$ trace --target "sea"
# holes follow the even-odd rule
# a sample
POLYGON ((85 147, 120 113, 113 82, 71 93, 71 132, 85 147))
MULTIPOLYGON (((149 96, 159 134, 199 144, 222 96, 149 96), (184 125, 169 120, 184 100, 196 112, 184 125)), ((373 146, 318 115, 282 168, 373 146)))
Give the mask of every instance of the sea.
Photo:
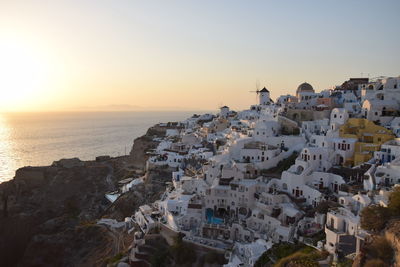
POLYGON ((127 112, 58 112, 6 113, 0 113, 0 183, 12 179, 17 169, 26 166, 46 166, 59 159, 77 157, 83 160, 94 160, 96 156, 105 155, 120 156, 129 154, 133 143, 134 139, 146 133, 149 127, 159 122, 182 121, 196 113, 205 113, 197 111, 131 111, 127 112))

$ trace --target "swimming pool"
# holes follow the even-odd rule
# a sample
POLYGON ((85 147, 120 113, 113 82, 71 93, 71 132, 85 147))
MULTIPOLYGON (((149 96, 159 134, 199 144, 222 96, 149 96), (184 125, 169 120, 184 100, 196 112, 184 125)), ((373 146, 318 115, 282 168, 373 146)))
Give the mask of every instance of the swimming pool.
POLYGON ((206 218, 208 223, 211 224, 223 224, 224 220, 222 218, 218 218, 213 216, 213 210, 211 209, 207 209, 206 212, 206 218))

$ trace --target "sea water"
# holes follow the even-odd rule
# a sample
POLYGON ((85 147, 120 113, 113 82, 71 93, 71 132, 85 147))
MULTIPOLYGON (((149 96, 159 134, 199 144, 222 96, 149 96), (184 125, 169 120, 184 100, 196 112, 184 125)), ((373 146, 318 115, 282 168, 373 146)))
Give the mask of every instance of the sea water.
POLYGON ((134 139, 144 134, 150 126, 160 122, 181 121, 198 112, 190 111, 131 111, 127 112, 68 112, 46 113, 0 113, 0 183, 12 179, 17 169, 24 166, 43 166, 50 165, 53 161, 65 158, 78 157, 83 160, 91 160, 100 155, 121 156, 129 153, 134 139))

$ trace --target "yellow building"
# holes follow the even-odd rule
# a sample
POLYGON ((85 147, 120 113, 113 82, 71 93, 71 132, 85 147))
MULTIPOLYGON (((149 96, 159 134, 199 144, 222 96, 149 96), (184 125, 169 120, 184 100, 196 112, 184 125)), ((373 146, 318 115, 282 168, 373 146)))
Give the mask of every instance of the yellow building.
POLYGON ((366 119, 356 118, 350 118, 347 123, 341 126, 340 125, 339 134, 341 138, 354 138, 358 140, 355 144, 355 148, 354 152, 353 163, 354 166, 361 164, 369 160, 373 157, 373 152, 380 150, 382 144, 386 142, 395 138, 394 134, 389 130, 383 127, 377 125, 370 121, 366 119))

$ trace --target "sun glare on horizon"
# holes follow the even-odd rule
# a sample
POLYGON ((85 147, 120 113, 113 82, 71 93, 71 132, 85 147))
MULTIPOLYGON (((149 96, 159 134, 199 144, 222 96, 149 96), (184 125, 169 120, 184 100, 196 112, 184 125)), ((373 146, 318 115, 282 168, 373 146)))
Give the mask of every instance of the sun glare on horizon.
POLYGON ((50 78, 50 66, 47 59, 40 50, 28 44, 18 41, 7 39, 0 40, 0 110, 4 110, 17 111, 26 107, 40 97, 43 97, 46 90, 46 84, 50 78))

